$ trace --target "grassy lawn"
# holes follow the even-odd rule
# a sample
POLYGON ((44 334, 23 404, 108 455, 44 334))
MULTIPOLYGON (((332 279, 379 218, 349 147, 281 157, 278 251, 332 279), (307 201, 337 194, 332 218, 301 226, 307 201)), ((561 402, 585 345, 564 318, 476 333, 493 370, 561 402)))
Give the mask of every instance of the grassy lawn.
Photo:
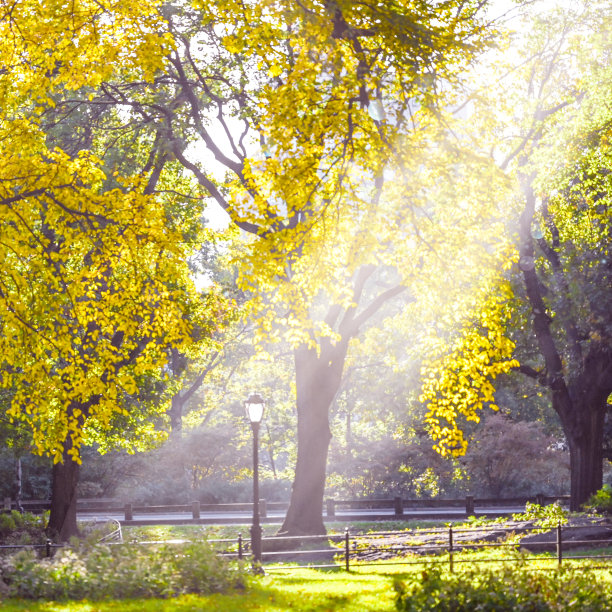
MULTIPOLYGON (((246 538, 250 537, 249 531, 250 525, 243 525, 230 524, 226 525, 167 525, 145 526, 127 526, 122 528, 124 540, 128 541, 137 540, 157 541, 175 539, 196 539, 200 537, 212 539, 236 539, 240 533, 246 538)), ((338 522, 330 523, 326 525, 329 534, 336 534, 343 533, 347 527, 352 534, 359 534, 374 531, 396 531, 419 528, 430 528, 444 526, 444 522, 436 521, 397 521, 388 521, 352 522, 354 523, 338 522)), ((262 524, 263 537, 275 536, 281 526, 276 524, 262 524)))
POLYGON ((130 612, 165 610, 178 612, 205 611, 233 612, 258 610, 273 612, 289 610, 302 611, 384 612, 394 610, 393 574, 385 572, 360 572, 348 574, 344 572, 323 572, 305 569, 283 570, 278 569, 272 574, 252 580, 246 591, 224 595, 198 596, 189 595, 167 600, 131 600, 103 602, 46 602, 4 601, 0 604, 3 612, 25 611, 34 612, 102 612, 120 610, 130 612))
MULTIPOLYGON (((375 565, 361 566, 353 562, 350 573, 337 569, 322 571, 305 567, 273 565, 266 567, 267 575, 260 577, 249 577, 246 589, 230 593, 205 596, 187 595, 169 599, 144 599, 100 601, 76 601, 54 602, 50 601, 0 600, 0 609, 4 612, 24 611, 39 612, 103 612, 120 610, 130 612, 166 610, 179 612, 198 611, 217 611, 221 612, 258 611, 274 612, 288 610, 308 612, 340 611, 347 612, 391 612, 395 610, 395 596, 394 581, 414 576, 420 582, 423 571, 428 563, 439 564, 444 574, 449 571, 449 559, 447 553, 439 556, 427 557, 412 555, 398 563, 382 562, 375 565)), ((519 568, 549 570, 558 567, 554 553, 537 554, 537 559, 527 559, 512 548, 457 551, 454 556, 455 571, 462 574, 476 567, 496 570, 504 563, 511 563, 519 568)), ((223 526, 184 526, 129 527, 124 529, 124 540, 147 540, 236 538, 241 531, 248 538, 248 526, 231 525, 223 526)), ((430 523, 395 522, 354 524, 349 526, 352 533, 434 526, 430 523)), ((601 560, 596 563, 609 565, 604 569, 589 569, 586 580, 589 585, 612 590, 612 560, 601 560)), ((570 561, 570 556, 579 556, 587 551, 572 550, 564 552, 564 566, 589 565, 589 561, 570 561)), ((330 533, 342 533, 347 525, 339 523, 328 526, 330 533)), ((274 535, 277 525, 265 525, 264 535, 274 535)), ((607 554, 611 549, 590 550, 590 554, 607 554)))
MULTIPOLYGON (((396 578, 401 579, 424 569, 427 561, 422 558, 412 557, 418 564, 377 565, 360 567, 356 564, 350 574, 343 571, 322 571, 304 568, 270 567, 265 577, 252 577, 246 590, 232 593, 206 596, 186 595, 171 599, 143 599, 100 602, 78 601, 60 602, 2 601, 0 607, 3 612, 103 612, 119 610, 129 612, 151 612, 159 610, 175 612, 215 611, 222 612, 254 611, 276 612, 290 610, 300 612, 391 612, 395 610, 395 594, 393 583, 396 578)), ((479 567, 495 568, 506 556, 499 552, 491 557, 492 551, 464 552, 456 556, 456 572, 474 565, 463 561, 490 558, 479 567)), ((540 560, 528 563, 528 569, 556 568, 556 558, 544 554, 540 560)), ((589 575, 601 583, 610 583, 612 576, 610 569, 602 570, 590 570, 589 575)), ((441 561, 446 572, 448 565, 445 557, 429 558, 429 561, 441 561)), ((515 562, 520 564, 519 558, 515 556, 515 562)))

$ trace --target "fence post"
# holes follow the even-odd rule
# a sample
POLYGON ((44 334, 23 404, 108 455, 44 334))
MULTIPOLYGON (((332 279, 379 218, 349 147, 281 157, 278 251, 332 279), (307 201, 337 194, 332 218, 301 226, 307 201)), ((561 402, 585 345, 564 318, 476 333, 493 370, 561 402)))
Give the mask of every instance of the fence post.
POLYGON ((395 516, 402 516, 403 514, 403 501, 401 497, 395 497, 394 500, 394 510, 395 516))
POLYGON ((465 505, 466 503, 466 516, 472 516, 475 514, 474 497, 472 496, 466 496, 465 505))
POLYGON ((126 503, 125 506, 124 511, 125 517, 125 521, 132 521, 133 519, 133 507, 131 503, 126 503))
POLYGON ((561 566, 562 564, 562 547, 563 543, 562 538, 562 528, 560 520, 557 527, 557 553, 558 565, 561 566))
POLYGON ((240 532, 238 535, 238 557, 239 559, 243 559, 243 544, 242 535, 240 532))
POLYGON ((451 524, 449 527, 449 548, 448 546, 449 554, 449 569, 452 574, 454 572, 453 547, 453 529, 451 524))
POLYGON ((197 520, 200 519, 200 502, 196 500, 192 502, 192 516, 193 520, 197 520))
POLYGON ((47 539, 46 542, 46 557, 49 558, 51 557, 51 544, 52 544, 50 539, 47 539))
POLYGON ((4 500, 4 509, 7 510, 11 510, 12 505, 12 501, 11 497, 5 497, 4 500))
POLYGON ((326 517, 331 518, 335 517, 335 500, 333 499, 328 498, 327 500, 326 498, 326 517))
POLYGON ((542 493, 538 493, 536 496, 536 504, 542 506, 544 505, 544 496, 542 493))
POLYGON ((260 499, 259 502, 259 516, 262 518, 267 518, 267 504, 265 499, 260 499))
POLYGON ((350 537, 349 530, 347 527, 345 530, 345 568, 348 573, 350 570, 350 537))

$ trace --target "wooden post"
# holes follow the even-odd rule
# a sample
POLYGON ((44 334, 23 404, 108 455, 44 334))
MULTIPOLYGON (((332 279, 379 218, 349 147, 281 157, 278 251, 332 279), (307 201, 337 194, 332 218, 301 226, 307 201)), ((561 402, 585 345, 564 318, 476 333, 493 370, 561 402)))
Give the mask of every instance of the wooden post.
POLYGON ((12 506, 12 499, 9 497, 5 497, 4 500, 4 509, 10 511, 12 506))
POLYGON ((200 502, 196 500, 192 502, 192 516, 193 520, 199 520, 200 518, 200 502))
POLYGON ((243 546, 242 533, 239 533, 238 538, 238 557, 239 559, 243 559, 243 546))
POLYGON ((536 504, 543 506, 544 504, 544 496, 542 493, 538 493, 536 496, 536 504))
POLYGON ((345 568, 348 573, 350 570, 350 537, 349 530, 350 529, 346 528, 345 533, 345 568))
POLYGON ((394 500, 394 508, 395 516, 402 516, 403 514, 403 501, 401 497, 395 497, 394 500))
POLYGON ((260 499, 259 502, 259 516, 262 518, 267 518, 267 504, 265 499, 260 499))
POLYGON ((335 503, 334 499, 332 499, 328 498, 327 500, 326 498, 326 517, 331 518, 335 517, 335 503))
POLYGON ((557 527, 557 553, 558 565, 561 566, 562 564, 562 548, 563 544, 562 539, 562 528, 560 520, 557 527))
POLYGON ((124 511, 125 517, 125 521, 132 521, 133 519, 133 507, 131 503, 126 503, 125 506, 124 511))
POLYGON ((466 517, 473 516, 475 513, 474 500, 474 496, 466 496, 466 517))

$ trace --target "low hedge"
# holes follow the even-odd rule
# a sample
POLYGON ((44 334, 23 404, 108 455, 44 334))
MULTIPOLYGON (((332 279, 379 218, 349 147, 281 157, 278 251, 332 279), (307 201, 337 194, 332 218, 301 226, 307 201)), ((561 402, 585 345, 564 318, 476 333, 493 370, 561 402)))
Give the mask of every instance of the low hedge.
POLYGON ((33 550, 23 550, 8 557, 0 558, 0 597, 57 600, 86 598, 91 600, 160 597, 170 597, 186 593, 207 594, 241 588, 245 585, 246 571, 242 564, 232 563, 216 554, 207 543, 144 546, 132 545, 91 545, 82 543, 60 549, 52 559, 40 559, 33 550))
POLYGON ((593 571, 568 568, 539 571, 507 566, 497 569, 475 569, 453 574, 444 571, 439 567, 433 566, 407 580, 396 582, 395 587, 397 592, 396 609, 402 612, 433 610, 437 612, 512 611, 546 612, 551 611, 602 612, 612 610, 612 592, 609 583, 598 581, 593 571))

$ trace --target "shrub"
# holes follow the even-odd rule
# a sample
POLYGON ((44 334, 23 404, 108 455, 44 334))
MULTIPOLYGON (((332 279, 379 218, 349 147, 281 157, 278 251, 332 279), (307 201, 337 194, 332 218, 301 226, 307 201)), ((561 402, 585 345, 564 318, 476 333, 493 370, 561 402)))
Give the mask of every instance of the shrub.
POLYGON ((514 520, 525 521, 533 521, 534 525, 540 527, 547 529, 551 529, 555 527, 559 524, 563 525, 568 523, 568 514, 558 502, 544 506, 534 503, 527 502, 523 513, 513 514, 512 517, 514 520))
POLYGON ((16 525, 14 519, 10 514, 6 513, 2 513, 0 516, 0 538, 4 539, 10 533, 16 529, 16 525))
POLYGON ((158 597, 168 597, 186 593, 197 593, 202 594, 226 591, 244 586, 246 573, 242 565, 232 564, 218 555, 206 543, 192 543, 185 545, 158 545, 154 546, 116 545, 110 546, 78 543, 73 547, 61 549, 53 559, 39 559, 33 550, 25 550, 0 560, 0 591, 7 597, 54 600, 87 598, 92 600, 158 597))
POLYGON ((588 510, 594 510, 597 512, 608 514, 612 514, 612 487, 608 484, 604 484, 602 488, 590 497, 584 506, 588 510))
POLYGON ((21 513, 15 510, 8 513, 0 513, 0 544, 21 544, 44 543, 46 539, 44 530, 46 521, 46 516, 39 516, 29 513, 21 513))
POLYGON ((546 434, 542 425, 536 422, 514 421, 500 413, 491 413, 486 418, 482 427, 477 429, 467 451, 464 461, 465 466, 473 484, 475 494, 484 496, 507 497, 518 495, 534 495, 538 493, 546 493, 550 495, 559 495, 565 492, 564 487, 569 474, 569 456, 567 452, 553 449, 555 440, 546 434))
POLYGON ((611 610, 612 605, 612 593, 602 585, 596 585, 594 575, 587 570, 564 568, 544 572, 530 571, 522 567, 506 567, 499 569, 476 569, 456 574, 443 573, 441 567, 433 566, 406 582, 396 581, 395 588, 397 593, 396 608, 402 612, 433 610, 437 612, 506 611, 514 610, 543 611, 586 610, 594 612, 611 610))

